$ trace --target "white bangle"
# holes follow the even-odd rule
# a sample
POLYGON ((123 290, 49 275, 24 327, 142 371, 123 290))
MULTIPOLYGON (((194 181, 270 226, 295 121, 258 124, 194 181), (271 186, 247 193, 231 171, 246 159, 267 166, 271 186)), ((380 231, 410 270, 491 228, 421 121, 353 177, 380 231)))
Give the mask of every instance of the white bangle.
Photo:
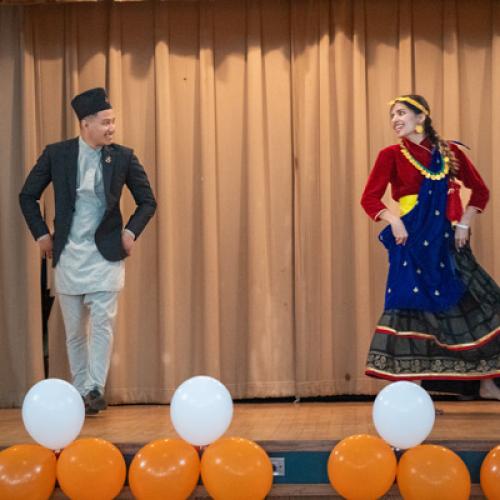
POLYGON ((129 234, 134 240, 135 242, 136 237, 135 233, 130 230, 126 228, 124 228, 122 232, 122 233, 125 232, 129 234))
POLYGON ((461 229, 469 230, 467 229, 469 229, 469 225, 458 223, 457 222, 456 227, 457 227, 461 229))

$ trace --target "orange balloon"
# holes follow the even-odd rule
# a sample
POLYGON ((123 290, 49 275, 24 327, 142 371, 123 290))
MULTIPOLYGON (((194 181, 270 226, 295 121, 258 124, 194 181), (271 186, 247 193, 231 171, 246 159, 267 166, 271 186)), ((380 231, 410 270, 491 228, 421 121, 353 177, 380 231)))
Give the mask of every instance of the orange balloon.
POLYGON ((60 455, 57 464, 57 478, 62 491, 73 500, 110 500, 119 494, 123 487, 126 475, 126 467, 124 458, 118 448, 111 443, 99 438, 77 439, 64 449, 60 455))
POLYGON ((54 490, 56 478, 56 457, 53 451, 38 445, 27 444, 12 446, 0 452, 0 499, 37 500, 47 500, 54 490))
POLYGON ((390 446, 380 438, 372 435, 354 435, 341 440, 331 452, 328 462, 328 476, 331 484, 338 493, 349 500, 368 500, 380 498, 389 490, 394 483, 397 465, 396 457, 390 446))
POLYGON ((500 445, 498 445, 489 452, 482 463, 480 471, 480 481, 481 487, 485 495, 488 500, 500 500, 500 445))
POLYGON ((207 447, 202 456, 201 465, 202 480, 208 493, 216 500, 259 500, 265 498, 271 489, 273 480, 273 469, 269 457, 262 447, 247 439, 234 437, 220 439, 207 447))
POLYGON ((194 447, 181 439, 163 439, 151 442, 142 448, 135 456, 129 468, 129 485, 134 496, 139 500, 162 500, 166 498, 170 500, 183 500, 190 496, 197 484, 200 473, 200 459, 194 447))
POLYGON ((466 466, 459 456, 452 451, 442 446, 426 444, 417 446, 405 452, 401 458, 398 466, 397 481, 401 495, 407 500, 467 500, 470 494, 471 484, 469 472, 466 466))

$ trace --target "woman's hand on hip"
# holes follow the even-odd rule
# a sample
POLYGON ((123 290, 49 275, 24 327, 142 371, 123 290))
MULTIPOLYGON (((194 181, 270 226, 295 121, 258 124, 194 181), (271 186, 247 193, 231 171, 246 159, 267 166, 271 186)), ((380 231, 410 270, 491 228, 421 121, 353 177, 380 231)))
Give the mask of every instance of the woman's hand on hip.
POLYGON ((390 210, 386 209, 379 214, 380 219, 390 224, 393 236, 394 236, 396 244, 400 245, 404 245, 408 238, 408 233, 405 226, 403 222, 399 216, 394 214, 390 210))
POLYGON ((465 246, 466 246, 469 240, 470 234, 470 229, 468 228, 462 227, 458 227, 458 224, 455 228, 455 245, 457 250, 459 250, 465 246))
POLYGON ((408 237, 408 233, 405 226, 403 222, 399 217, 390 223, 393 236, 394 236, 396 244, 401 245, 405 245, 407 241, 408 237))

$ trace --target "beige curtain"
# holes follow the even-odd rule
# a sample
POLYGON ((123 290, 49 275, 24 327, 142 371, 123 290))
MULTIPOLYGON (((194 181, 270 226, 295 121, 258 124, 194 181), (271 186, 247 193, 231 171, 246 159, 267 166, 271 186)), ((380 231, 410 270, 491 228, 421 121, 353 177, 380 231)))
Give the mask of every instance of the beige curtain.
MULTIPOLYGON (((460 139, 472 147, 470 154, 493 191, 491 204, 474 226, 474 248, 479 259, 496 278, 500 278, 500 232, 494 222, 499 215, 500 176, 493 167, 500 148, 495 138, 499 117, 492 111, 500 106, 500 71, 494 62, 500 56, 500 5, 494 1, 381 0, 376 2, 339 0, 217 0, 213 1, 71 4, 0 8, 4 42, 0 48, 9 63, 11 95, 2 91, 0 103, 13 118, 23 108, 24 125, 17 123, 18 134, 0 134, 10 154, 0 168, 14 178, 0 218, 1 227, 15 219, 12 242, 1 231, 2 356, 31 375, 23 383, 2 378, 0 388, 14 394, 3 405, 19 401, 28 384, 41 375, 41 353, 37 253, 20 218, 16 198, 22 179, 45 144, 71 137, 79 132, 69 104, 72 95, 91 86, 106 85, 118 117, 117 141, 134 148, 146 169, 159 201, 158 213, 139 240, 127 265, 108 389, 112 402, 167 402, 178 384, 191 375, 205 373, 223 380, 235 398, 373 393, 381 386, 363 375, 365 355, 382 303, 387 259, 375 236, 382 227, 369 221, 358 202, 371 165, 379 149, 394 141, 388 122, 387 102, 398 93, 413 91, 424 94, 431 103, 434 121, 444 137, 460 139), (19 347, 18 322, 32 317, 28 330, 35 343, 19 347), (7 307, 4 290, 19 289, 11 307, 7 307), (9 276, 11 253, 19 264, 9 276), (24 16, 22 29, 13 29, 12 12, 18 24, 24 16), (18 269, 27 276, 19 281, 18 269), (23 50, 18 52, 20 32, 23 50)), ((57 304, 50 318, 50 375, 68 377, 63 329, 57 304)), ((52 221, 53 205, 49 191, 42 202, 48 219, 52 221)), ((123 212, 134 209, 131 196, 123 198, 123 212)))
POLYGON ((3 7, 0 12, 0 161, 2 176, 0 187, 0 408, 20 404, 23 396, 33 383, 43 377, 42 318, 40 296, 40 274, 39 255, 37 249, 26 232, 26 228, 18 207, 17 195, 28 170, 24 168, 25 160, 23 142, 23 123, 21 86, 22 76, 21 53, 18 36, 22 23, 22 10, 17 7, 3 7))
MULTIPOLYGON (((43 111, 42 144, 77 133, 68 103, 72 94, 93 85, 107 85, 120 122, 116 140, 133 147, 146 168, 159 200, 158 214, 139 241, 132 258, 127 263, 127 285, 121 297, 119 320, 109 384, 112 401, 167 401, 176 386, 190 375, 207 373, 223 380, 235 397, 280 396, 294 394, 294 362, 292 290, 292 196, 289 51, 281 49, 289 39, 288 16, 282 17, 286 2, 235 4, 229 1, 216 7, 212 2, 188 3, 33 7, 26 10, 25 32, 30 34, 25 56, 37 69, 25 86, 46 89, 59 105, 43 111)), ((63 328, 57 307, 50 322, 51 376, 67 376, 63 328)), ((122 204, 126 214, 134 208, 130 196, 122 204)))
POLYGON ((363 2, 339 2, 304 2, 294 5, 292 22, 293 58, 295 166, 296 176, 295 189, 296 239, 295 243, 297 326, 297 382, 299 394, 308 396, 344 393, 371 392, 374 386, 363 374, 366 351, 376 315, 380 312, 379 290, 370 290, 370 261, 373 243, 369 230, 370 223, 357 205, 370 161, 366 110, 368 101, 366 56, 367 48, 365 21, 366 9, 363 2))
POLYGON ((499 205, 498 196, 500 174, 494 169, 499 147, 496 138, 499 118, 494 110, 500 99, 498 59, 500 38, 500 2, 440 1, 311 1, 292 3, 292 58, 296 195, 295 281, 297 332, 297 387, 300 395, 374 392, 381 384, 363 376, 366 351, 374 325, 381 311, 387 266, 385 253, 375 234, 383 227, 368 221, 358 204, 370 166, 381 148, 395 141, 388 123, 388 102, 400 93, 421 93, 431 102, 433 121, 443 137, 461 140, 471 147, 470 155, 492 190, 492 199, 486 213, 478 217, 474 227, 473 246, 478 259, 499 280, 500 256, 497 250, 499 205))

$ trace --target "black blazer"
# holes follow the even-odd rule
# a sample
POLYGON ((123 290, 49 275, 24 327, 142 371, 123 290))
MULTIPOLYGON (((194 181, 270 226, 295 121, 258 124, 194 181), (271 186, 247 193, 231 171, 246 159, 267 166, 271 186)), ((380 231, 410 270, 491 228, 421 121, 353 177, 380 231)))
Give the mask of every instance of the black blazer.
MULTIPOLYGON (((53 267, 56 265, 67 242, 75 209, 76 188, 78 165, 78 137, 47 146, 28 176, 19 196, 21 209, 34 239, 50 232, 41 214, 39 200, 44 190, 51 181, 54 186, 55 208, 53 254, 53 267)), ((115 144, 101 148, 101 159, 106 202, 106 210, 95 234, 96 246, 106 260, 117 261, 127 257, 120 240, 123 226, 119 203, 123 186, 126 184, 138 206, 125 226, 138 237, 156 210, 156 202, 145 171, 131 149, 115 144)))

